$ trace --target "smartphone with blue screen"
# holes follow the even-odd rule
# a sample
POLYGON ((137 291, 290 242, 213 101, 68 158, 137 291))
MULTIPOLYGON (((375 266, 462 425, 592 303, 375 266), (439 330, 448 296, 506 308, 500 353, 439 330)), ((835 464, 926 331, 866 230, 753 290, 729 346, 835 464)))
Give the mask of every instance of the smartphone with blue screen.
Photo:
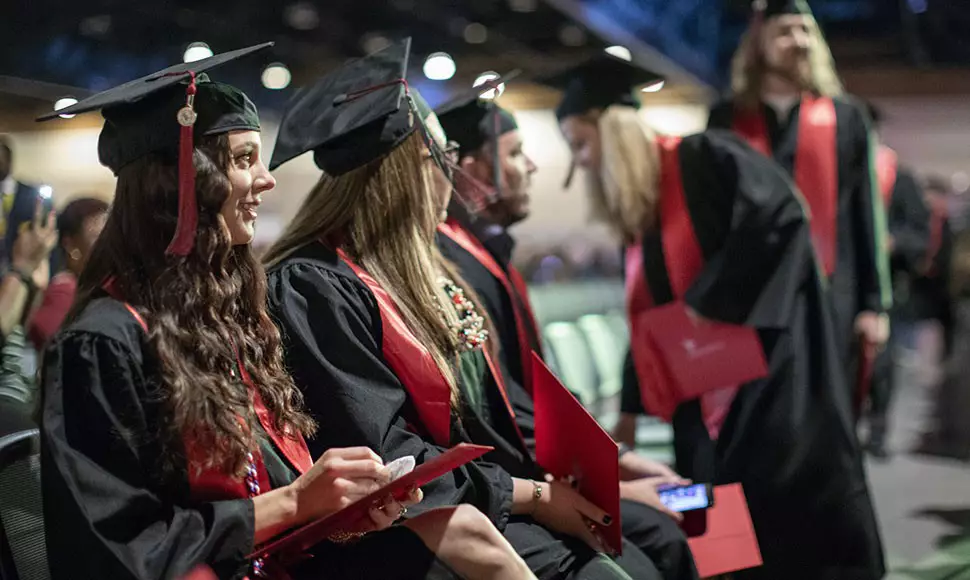
POLYGON ((684 513, 708 509, 714 505, 714 498, 711 484, 700 483, 681 486, 662 487, 657 490, 663 504, 672 511, 684 513))

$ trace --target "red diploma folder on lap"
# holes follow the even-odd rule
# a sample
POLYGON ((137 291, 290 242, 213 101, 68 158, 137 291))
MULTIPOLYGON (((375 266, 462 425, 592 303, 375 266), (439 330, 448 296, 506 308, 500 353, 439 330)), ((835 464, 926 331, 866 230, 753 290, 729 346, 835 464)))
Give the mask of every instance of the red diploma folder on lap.
POLYGON ((559 480, 571 476, 578 480, 578 490, 582 496, 612 516, 611 526, 598 526, 602 538, 617 554, 621 554, 621 539, 618 446, 581 404, 559 381, 537 355, 533 353, 533 379, 535 410, 535 432, 537 464, 559 480))
POLYGON ((730 484, 714 487, 715 502, 713 507, 706 511, 707 522, 706 531, 701 535, 687 539, 700 577, 708 578, 759 566, 763 563, 759 547, 741 484, 730 484))
POLYGON ((462 443, 416 467, 413 471, 388 484, 370 495, 320 520, 306 525, 261 546, 247 557, 251 559, 272 554, 281 555, 285 561, 287 555, 296 555, 338 532, 354 531, 360 529, 362 520, 369 517, 368 512, 389 496, 401 499, 405 498, 411 489, 418 488, 459 467, 476 459, 493 450, 493 447, 474 445, 462 443))
POLYGON ((684 302, 676 301, 665 305, 649 309, 639 315, 633 326, 633 352, 643 400, 647 405, 649 411, 669 421, 679 403, 697 398, 719 388, 739 385, 768 375, 767 363, 759 337, 753 328, 705 320, 695 321, 689 316, 684 302))

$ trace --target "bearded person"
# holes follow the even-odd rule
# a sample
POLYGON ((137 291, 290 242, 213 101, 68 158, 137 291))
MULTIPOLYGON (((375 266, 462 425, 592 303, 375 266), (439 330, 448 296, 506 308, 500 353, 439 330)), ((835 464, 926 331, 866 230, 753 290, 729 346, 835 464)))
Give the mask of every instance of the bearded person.
MULTIPOLYGON (((869 122, 864 106, 845 95, 829 49, 805 0, 760 0, 755 3, 751 27, 737 51, 732 66, 732 97, 717 104, 711 111, 708 127, 733 130, 755 149, 776 162, 789 174, 802 196, 811 219, 812 241, 834 305, 835 334, 847 372, 853 362, 870 361, 888 338, 887 310, 891 302, 886 236, 886 219, 875 177, 869 122)), ((865 389, 865 364, 855 370, 856 389, 865 389)))

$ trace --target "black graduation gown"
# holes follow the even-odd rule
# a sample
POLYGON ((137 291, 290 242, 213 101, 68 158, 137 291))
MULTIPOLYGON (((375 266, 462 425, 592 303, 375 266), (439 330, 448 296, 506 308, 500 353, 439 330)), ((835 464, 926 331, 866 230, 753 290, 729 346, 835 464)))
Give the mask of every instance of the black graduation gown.
MULTIPOLYGON (((269 309, 283 335, 287 366, 304 395, 307 406, 320 425, 317 435, 308 442, 313 457, 332 446, 369 446, 387 461, 411 454, 420 463, 440 453, 442 449, 418 433, 422 428, 409 394, 383 356, 381 311, 370 289, 332 249, 314 241, 269 270, 269 309)), ((424 501, 410 510, 414 515, 430 508, 468 503, 476 506, 496 525, 539 578, 616 578, 617 569, 574 539, 554 534, 525 517, 512 517, 512 477, 533 477, 538 475, 530 456, 515 441, 512 427, 498 419, 508 412, 492 398, 499 390, 492 384, 484 387, 489 396, 487 419, 465 407, 463 417, 452 417, 451 445, 464 441, 495 446, 497 450, 423 487, 424 501)), ((619 564, 634 577, 645 580, 659 577, 651 562, 630 545, 619 564)))
MULTIPOLYGON (((254 507, 251 499, 201 502, 191 500, 183 450, 173 453, 162 446, 158 434, 167 417, 157 393, 159 378, 157 363, 147 347, 144 331, 123 304, 108 297, 93 301, 76 321, 57 335, 44 357, 41 432, 42 492, 50 570, 53 580, 140 580, 177 578, 199 564, 208 564, 220 578, 242 578, 247 571, 254 538, 254 507), (171 471, 160 471, 160 457, 174 457, 171 471)), ((316 557, 289 572, 295 580, 326 578, 355 578, 362 572, 381 578, 425 578, 424 571, 441 567, 417 536, 405 528, 395 528, 366 536, 360 543, 341 547, 325 542, 314 550, 316 557)), ((267 439, 260 447, 273 487, 291 483, 297 471, 267 439)), ((433 577, 453 578, 449 573, 433 577)))
MULTIPOLYGON (((884 243, 885 227, 875 216, 881 208, 880 197, 875 183, 870 152, 872 145, 865 113, 858 104, 846 99, 835 98, 838 181, 838 195, 836 236, 837 252, 835 270, 829 282, 835 309, 835 336, 840 342, 844 360, 848 363, 855 354, 852 350, 855 316, 862 311, 884 312, 889 306, 891 290, 884 243)), ((800 104, 796 104, 786 119, 780 118, 771 106, 763 104, 762 108, 774 159, 789 175, 793 175, 799 123, 800 104)), ((717 104, 710 113, 708 128, 732 130, 734 118, 734 103, 728 99, 717 104)))
MULTIPOLYGON (((686 478, 717 483, 741 482, 746 495, 765 562, 764 567, 735 575, 739 578, 872 580, 883 577, 883 554, 852 421, 851 402, 834 344, 829 301, 825 298, 811 245, 810 231, 803 209, 782 171, 729 133, 711 131, 685 138, 679 148, 686 204, 706 264, 683 297, 686 303, 707 319, 755 327, 763 344, 770 376, 741 386, 714 445, 706 434, 697 400, 681 404, 673 419, 678 468, 686 478)), ((656 230, 643 235, 644 269, 654 304, 661 305, 673 299, 660 234, 656 230)), ((628 379, 625 389, 637 387, 628 379)))
MULTIPOLYGON (((501 341, 500 357, 502 361, 507 393, 515 415, 515 420, 529 448, 529 458, 535 458, 535 410, 533 400, 522 384, 522 363, 512 301, 515 297, 510 296, 499 280, 473 255, 447 236, 438 233, 437 244, 443 255, 455 265, 466 282, 472 286, 489 315, 501 341), (518 376, 510 369, 514 366, 518 368, 518 376)), ((684 533, 668 516, 660 514, 650 507, 623 499, 621 503, 621 519, 624 537, 651 559, 666 580, 686 580, 697 578, 697 572, 684 533)), ((507 269, 515 243, 504 229, 487 228, 482 221, 474 222, 459 208, 452 208, 448 212, 480 241, 500 266, 507 269)), ((515 476, 530 477, 534 475, 512 472, 515 476)))

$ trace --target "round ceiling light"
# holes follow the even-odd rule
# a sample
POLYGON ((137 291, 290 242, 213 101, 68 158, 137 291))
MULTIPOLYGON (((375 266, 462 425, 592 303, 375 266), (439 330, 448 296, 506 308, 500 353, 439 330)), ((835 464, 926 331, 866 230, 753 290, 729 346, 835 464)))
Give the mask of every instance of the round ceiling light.
POLYGON ((188 63, 198 61, 213 56, 213 51, 205 42, 192 42, 186 49, 183 55, 183 62, 188 63))
POLYGON ((424 63, 423 70, 425 76, 431 80, 442 81, 451 79, 455 75, 457 67, 452 57, 448 54, 444 52, 437 52, 428 56, 424 63))

